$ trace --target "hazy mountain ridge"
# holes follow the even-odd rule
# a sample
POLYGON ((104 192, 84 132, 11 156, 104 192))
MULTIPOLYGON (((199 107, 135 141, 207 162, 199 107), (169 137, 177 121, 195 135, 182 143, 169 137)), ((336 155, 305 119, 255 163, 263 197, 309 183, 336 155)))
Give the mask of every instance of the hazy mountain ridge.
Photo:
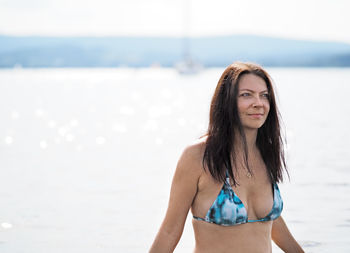
MULTIPOLYGON (((170 67, 182 60, 184 54, 183 49, 184 39, 167 37, 24 37, 0 36, 0 67, 11 68, 15 66, 30 67, 115 67, 119 66, 146 67, 155 64, 170 67)), ((187 40, 193 59, 208 67, 225 66, 236 60, 251 61, 257 62, 265 66, 311 66, 315 67, 330 66, 350 66, 350 44, 333 42, 295 40, 249 35, 236 35, 232 36, 202 37, 187 40)))

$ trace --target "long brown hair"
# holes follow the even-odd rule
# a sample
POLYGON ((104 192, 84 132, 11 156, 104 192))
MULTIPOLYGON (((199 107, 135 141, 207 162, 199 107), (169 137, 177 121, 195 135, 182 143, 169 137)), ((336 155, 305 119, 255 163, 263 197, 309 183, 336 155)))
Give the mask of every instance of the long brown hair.
POLYGON ((253 74, 262 78, 266 83, 269 94, 269 99, 270 109, 266 120, 262 126, 258 129, 256 143, 268 171, 272 183, 283 181, 282 169, 287 171, 280 128, 280 114, 277 108, 274 91, 271 79, 267 72, 259 65, 252 63, 235 62, 227 67, 220 78, 211 101, 209 123, 207 132, 202 136, 207 136, 206 145, 202 162, 204 170, 207 167, 214 179, 221 182, 225 180, 227 169, 234 185, 238 184, 232 171, 231 157, 236 170, 236 154, 233 146, 236 136, 234 129, 236 129, 243 142, 243 157, 245 165, 250 173, 252 172, 248 164, 248 151, 246 139, 239 115, 237 106, 238 86, 240 79, 244 74, 253 74))

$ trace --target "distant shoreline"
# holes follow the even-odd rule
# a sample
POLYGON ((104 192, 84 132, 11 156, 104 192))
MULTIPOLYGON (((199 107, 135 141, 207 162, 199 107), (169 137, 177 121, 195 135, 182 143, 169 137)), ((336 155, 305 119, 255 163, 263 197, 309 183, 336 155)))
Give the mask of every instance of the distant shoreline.
POLYGON ((267 67, 350 67, 350 44, 337 42, 305 40, 296 40, 272 37, 248 35, 233 35, 231 36, 203 37, 186 38, 168 37, 49 37, 29 36, 25 37, 9 36, 0 36, 0 68, 11 68, 15 67, 30 68, 91 68, 130 67, 135 68, 155 66, 166 67, 172 67, 184 60, 192 60, 206 68, 211 67, 224 67, 236 60, 243 61, 252 61, 267 67))

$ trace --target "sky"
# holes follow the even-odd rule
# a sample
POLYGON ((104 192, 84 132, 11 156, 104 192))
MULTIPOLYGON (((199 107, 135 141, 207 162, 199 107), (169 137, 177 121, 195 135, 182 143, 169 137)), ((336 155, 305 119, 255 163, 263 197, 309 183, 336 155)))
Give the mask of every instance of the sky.
POLYGON ((350 43, 350 14, 349 16, 350 0, 258 0, 164 0, 99 0, 0 0, 0 34, 7 35, 76 36, 169 36, 180 37, 185 35, 194 37, 205 36, 244 34, 252 34, 297 39, 304 39, 334 41, 350 43))

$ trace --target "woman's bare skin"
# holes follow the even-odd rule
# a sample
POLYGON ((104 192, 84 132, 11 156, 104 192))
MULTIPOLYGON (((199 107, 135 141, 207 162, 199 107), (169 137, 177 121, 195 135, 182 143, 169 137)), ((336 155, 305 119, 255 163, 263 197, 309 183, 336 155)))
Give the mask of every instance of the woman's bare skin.
MULTIPOLYGON (((200 221, 193 219, 192 222, 194 230, 196 243, 195 253, 218 252, 233 252, 232 249, 236 252, 271 252, 271 231, 273 221, 248 223, 229 227, 225 227, 200 221)), ((235 175, 237 180, 240 185, 236 187, 232 187, 235 193, 243 203, 248 213, 248 219, 259 219, 264 217, 271 211, 273 203, 273 198, 272 185, 267 174, 264 164, 261 160, 251 158, 250 165, 254 175, 249 179, 246 175, 246 170, 242 167, 238 167, 238 171, 235 175)), ((204 217, 216 198, 223 185, 213 180, 210 174, 202 170, 198 183, 198 189, 191 208, 192 214, 198 217, 204 217)), ((202 165, 200 159, 203 154, 205 142, 201 142, 190 147, 198 152, 197 163, 200 171, 202 165)), ((260 155, 252 156, 250 157, 259 157, 260 155)))
MULTIPOLYGON (((253 176, 249 177, 243 161, 243 149, 242 141, 239 137, 235 139, 233 145, 236 156, 236 166, 233 171, 234 177, 239 184, 231 188, 243 203, 250 220, 258 220, 270 213, 274 200, 272 183, 256 143, 258 130, 264 123, 268 115, 270 106, 267 94, 267 86, 263 79, 253 74, 245 74, 240 78, 237 104, 239 115, 244 131, 248 155, 248 164, 253 176)), ((207 168, 203 168, 202 162, 206 144, 206 139, 201 139, 184 150, 178 162, 173 179, 167 212, 160 229, 151 248, 150 253, 171 253, 175 248, 182 234, 184 226, 189 210, 196 216, 203 218, 217 197, 224 183, 214 180, 207 168)), ((281 216, 274 220, 261 222, 260 221, 229 226, 223 226, 192 219, 196 243, 194 253, 272 253, 271 239, 283 250, 289 253, 304 252, 289 231, 281 216)))

